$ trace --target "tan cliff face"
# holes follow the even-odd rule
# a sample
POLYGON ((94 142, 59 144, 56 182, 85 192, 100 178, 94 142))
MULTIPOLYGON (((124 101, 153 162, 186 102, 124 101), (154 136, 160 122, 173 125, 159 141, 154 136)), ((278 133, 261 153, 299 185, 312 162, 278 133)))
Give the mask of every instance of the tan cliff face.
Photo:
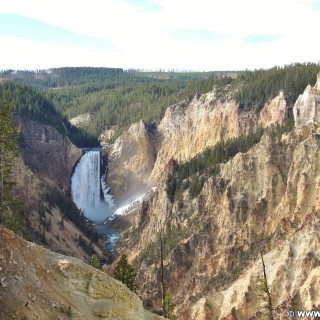
POLYGON ((286 104, 282 94, 277 97, 265 105, 260 114, 252 112, 241 111, 235 100, 228 100, 222 101, 216 97, 215 90, 199 97, 196 96, 189 104, 179 104, 168 108, 164 117, 159 125, 157 139, 160 141, 158 149, 157 158, 152 175, 156 180, 163 170, 164 166, 170 158, 183 162, 190 159, 207 148, 215 145, 219 142, 223 141, 254 132, 258 126, 267 127, 273 124, 281 124, 285 118, 287 113, 286 104))
POLYGON ((281 125, 286 118, 288 110, 287 109, 286 101, 285 99, 282 91, 280 91, 279 95, 273 99, 268 103, 267 103, 261 111, 259 117, 258 125, 260 125, 264 128, 268 127, 272 125, 281 125))
POLYGON ((109 153, 109 167, 108 181, 111 187, 111 191, 117 198, 126 193, 137 185, 146 186, 154 185, 161 177, 170 159, 174 158, 175 160, 183 162, 193 157, 208 147, 215 146, 218 142, 254 132, 259 126, 266 127, 283 122, 287 114, 286 102, 281 93, 264 107, 260 113, 241 111, 236 101, 229 99, 221 100, 215 90, 201 96, 197 95, 189 102, 185 101, 169 107, 156 130, 148 133, 142 121, 131 126, 129 130, 116 140, 109 153))
POLYGON ((293 110, 294 114, 295 122, 297 126, 302 126, 307 124, 320 123, 320 72, 317 76, 317 84, 313 87, 310 85, 306 88, 303 94, 299 96, 298 100, 296 102, 293 110))
MULTIPOLYGON (((171 290, 179 319, 236 319, 240 320, 259 319, 262 311, 262 302, 256 292, 258 280, 263 276, 260 253, 263 252, 267 270, 267 278, 272 290, 272 299, 278 319, 286 319, 288 310, 311 310, 320 308, 320 268, 320 239, 317 234, 320 223, 320 141, 318 132, 320 127, 316 124, 311 128, 300 126, 296 119, 296 129, 280 138, 264 135, 261 142, 245 153, 239 153, 233 158, 221 166, 220 174, 208 178, 199 196, 191 200, 188 191, 184 191, 181 208, 177 203, 171 204, 166 195, 165 184, 160 182, 158 190, 152 198, 134 215, 131 229, 126 232, 119 243, 119 252, 126 252, 132 261, 136 261, 140 267, 138 277, 141 295, 150 310, 161 310, 160 266, 159 259, 159 232, 164 232, 163 237, 167 247, 164 264, 165 285, 171 290)), ((266 107, 256 118, 262 127, 276 119, 281 123, 285 114, 285 102, 281 95, 269 103, 273 108, 266 107)), ((320 105, 312 103, 317 99, 318 93, 312 92, 314 98, 306 100, 305 109, 315 106, 315 112, 319 111, 320 105)), ((304 120, 307 124, 315 113, 304 114, 304 120)), ((180 109, 181 118, 186 115, 186 110, 180 109)), ((173 125, 171 133, 177 127, 173 125)))
POLYGON ((21 133, 23 144, 22 154, 26 165, 36 174, 59 185, 63 188, 68 189, 72 170, 75 164, 82 154, 82 151, 74 146, 67 137, 62 136, 57 130, 49 126, 44 125, 31 121, 23 121, 21 124, 21 133))
POLYGON ((108 162, 109 166, 108 171, 108 183, 111 188, 111 192, 118 201, 128 196, 141 192, 145 192, 149 182, 148 178, 152 170, 156 156, 154 144, 154 135, 152 131, 148 129, 143 121, 131 125, 128 131, 115 141, 108 153, 108 162))
POLYGON ((20 238, 0 225, 0 316, 1 320, 16 319, 71 319, 86 320, 103 319, 116 320, 125 319, 130 320, 143 319, 147 320, 164 319, 143 309, 141 300, 123 284, 104 273, 99 271, 75 258, 65 256, 52 252, 20 238))
MULTIPOLYGON (((236 319, 254 319, 261 307, 261 302, 255 292, 258 279, 262 277, 262 268, 259 253, 261 249, 265 253, 268 281, 272 287, 274 305, 280 308, 279 314, 283 317, 290 306, 295 310, 312 308, 311 306, 320 306, 319 283, 315 280, 319 276, 320 242, 316 235, 320 220, 320 142, 314 135, 301 143, 299 136, 292 135, 285 146, 265 136, 260 143, 245 154, 239 154, 230 161, 223 165, 219 176, 208 180, 199 196, 191 201, 185 193, 183 209, 179 209, 175 204, 172 208, 166 197, 164 188, 160 188, 156 196, 137 217, 137 223, 120 243, 120 249, 131 248, 126 253, 134 259, 147 248, 149 243, 155 242, 155 256, 159 249, 159 231, 164 230, 170 240, 169 226, 180 239, 172 248, 165 260, 165 275, 166 283, 174 295, 179 319, 222 319, 232 314, 236 315, 236 319)), ((139 275, 142 297, 151 304, 151 309, 160 308, 159 283, 160 277, 159 264, 142 263, 139 275)))

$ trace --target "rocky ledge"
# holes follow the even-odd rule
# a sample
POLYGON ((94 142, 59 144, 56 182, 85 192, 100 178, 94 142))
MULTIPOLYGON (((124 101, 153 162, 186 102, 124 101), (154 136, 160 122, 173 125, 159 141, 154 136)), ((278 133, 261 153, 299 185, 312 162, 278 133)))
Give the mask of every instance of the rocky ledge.
POLYGON ((0 320, 15 319, 86 319, 112 319, 116 320, 145 319, 165 319, 143 309, 142 303, 138 296, 132 292, 123 284, 104 273, 87 265, 78 259, 57 254, 20 238, 0 225, 0 320))

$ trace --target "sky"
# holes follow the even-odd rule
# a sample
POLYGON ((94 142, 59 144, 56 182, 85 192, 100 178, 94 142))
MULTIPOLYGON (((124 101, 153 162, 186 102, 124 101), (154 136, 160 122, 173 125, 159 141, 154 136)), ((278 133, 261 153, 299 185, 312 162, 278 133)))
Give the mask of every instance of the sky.
POLYGON ((298 62, 320 62, 319 24, 320 18, 320 0, 193 0, 13 0, 0 0, 0 69, 43 69, 70 66, 115 67, 127 69, 196 71, 237 70, 267 68, 298 62))

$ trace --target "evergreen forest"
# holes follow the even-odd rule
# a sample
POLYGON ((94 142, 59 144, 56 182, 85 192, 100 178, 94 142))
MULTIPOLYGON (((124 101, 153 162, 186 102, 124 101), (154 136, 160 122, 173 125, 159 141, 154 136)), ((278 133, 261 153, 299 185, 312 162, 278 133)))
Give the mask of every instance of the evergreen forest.
POLYGON ((14 113, 16 117, 25 120, 31 120, 54 127, 60 133, 65 136, 68 136, 75 145, 79 147, 93 147, 99 145, 97 138, 83 130, 72 125, 67 118, 57 111, 53 103, 46 98, 42 93, 31 87, 26 85, 17 84, 13 82, 4 82, 0 84, 0 97, 3 91, 7 93, 9 102, 14 105, 14 113))
POLYGON ((190 99, 197 93, 204 93, 211 90, 214 84, 224 79, 226 75, 235 76, 236 72, 179 72, 169 71, 145 72, 137 70, 128 70, 108 68, 58 68, 58 69, 31 71, 18 71, 8 70, 0 72, 0 79, 27 86, 31 86, 45 98, 47 104, 53 105, 56 110, 68 119, 87 113, 92 115, 93 121, 82 127, 89 135, 97 137, 104 130, 116 126, 116 138, 133 123, 142 119, 146 122, 159 122, 168 106, 185 99, 190 99))
POLYGON ((216 86, 219 99, 232 98, 239 102, 241 108, 245 110, 260 110, 267 101, 273 98, 282 91, 288 103, 292 105, 308 84, 312 85, 319 69, 319 63, 297 63, 281 67, 275 67, 267 70, 261 69, 252 71, 204 72, 151 71, 137 70, 126 70, 119 68, 91 68, 87 67, 71 68, 59 68, 47 70, 27 71, 20 71, 8 70, 0 72, 0 80, 14 82, 6 85, 18 101, 17 108, 24 117, 32 117, 44 123, 51 123, 61 132, 69 135, 72 141, 79 146, 91 146, 97 143, 96 139, 101 132, 107 129, 113 128, 118 136, 133 123, 141 119, 148 123, 160 121, 167 107, 180 101, 192 99, 196 93, 202 94, 211 90, 216 86), (92 115, 92 120, 87 124, 79 125, 84 131, 78 129, 70 125, 67 120, 86 113, 92 115), (42 106, 46 112, 42 115, 42 106))

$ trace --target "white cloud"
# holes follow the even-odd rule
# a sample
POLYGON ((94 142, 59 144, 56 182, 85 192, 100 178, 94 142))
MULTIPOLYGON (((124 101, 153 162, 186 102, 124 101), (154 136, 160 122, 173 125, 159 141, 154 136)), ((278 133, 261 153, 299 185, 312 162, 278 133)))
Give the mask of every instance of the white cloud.
POLYGON ((89 1, 61 0, 50 1, 36 0, 0 0, 0 13, 14 13, 39 20, 83 35, 109 40, 118 50, 114 52, 101 52, 93 50, 77 49, 70 47, 16 40, 2 39, 7 45, 6 59, 0 58, 0 69, 7 65, 14 66, 40 63, 45 67, 64 65, 91 65, 150 68, 177 68, 207 70, 255 68, 286 64, 297 61, 316 61, 319 48, 317 41, 317 25, 320 18, 320 10, 314 10, 313 0, 271 0, 267 1, 247 0, 240 1, 236 0, 199 0, 195 1, 177 0, 148 0, 143 11, 144 1, 114 0, 93 0, 89 1), (184 39, 174 39, 172 30, 200 30, 219 36, 215 41, 209 42, 184 39), (244 43, 247 35, 279 36, 272 41, 251 45, 244 43), (27 59, 17 59, 17 49, 27 52, 31 56, 27 59), (156 6, 154 11, 152 1, 156 6), (66 54, 60 55, 61 50, 66 54))
POLYGON ((30 41, 19 39, 13 39, 4 37, 0 37, 1 48, 10 48, 9 50, 5 49, 1 51, 0 69, 44 69, 53 67, 72 66, 106 66, 110 60, 113 67, 122 67, 121 62, 117 57, 116 52, 94 51, 89 49, 69 46, 59 44, 47 43, 36 41, 30 41))

